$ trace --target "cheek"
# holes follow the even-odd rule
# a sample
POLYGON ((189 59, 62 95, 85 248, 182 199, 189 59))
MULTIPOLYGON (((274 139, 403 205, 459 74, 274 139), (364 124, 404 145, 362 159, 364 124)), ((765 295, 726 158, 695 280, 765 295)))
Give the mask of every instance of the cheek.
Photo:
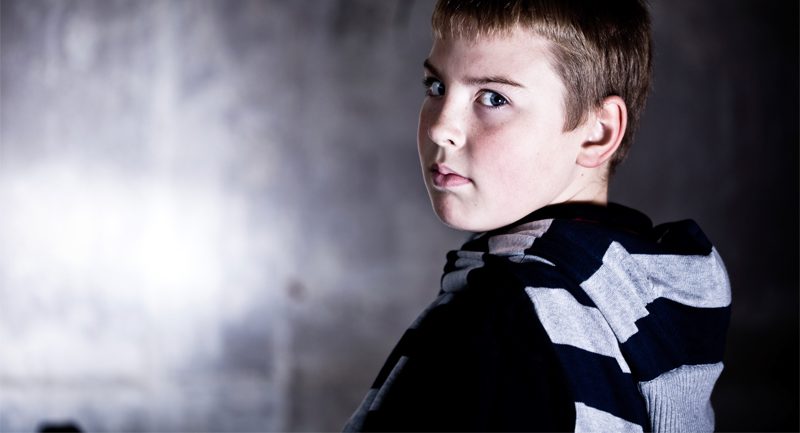
POLYGON ((426 106, 427 104, 423 103, 422 107, 421 107, 418 121, 417 138, 417 145, 420 155, 422 155, 424 150, 427 145, 428 139, 428 135, 430 114, 430 110, 426 106))
POLYGON ((567 145, 554 136, 537 134, 535 129, 526 124, 507 124, 483 133, 481 139, 481 145, 471 149, 473 161, 480 161, 482 173, 491 175, 483 180, 490 182, 484 186, 503 192, 503 196, 511 196, 514 192, 521 191, 547 189, 549 184, 560 183, 558 168, 568 166, 569 152, 562 147, 567 145))
POLYGON ((483 166, 488 169, 492 176, 500 180, 504 180, 518 176, 523 167, 532 167, 535 163, 538 151, 535 135, 528 130, 510 122, 498 124, 494 127, 482 130, 477 138, 479 145, 472 148, 473 158, 480 161, 483 166))

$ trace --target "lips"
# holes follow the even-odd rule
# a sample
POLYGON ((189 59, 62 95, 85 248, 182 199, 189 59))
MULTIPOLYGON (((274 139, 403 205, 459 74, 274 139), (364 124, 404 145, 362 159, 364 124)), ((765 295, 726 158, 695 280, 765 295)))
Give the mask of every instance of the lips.
POLYGON ((445 165, 441 164, 433 164, 431 167, 432 179, 433 185, 438 188, 450 188, 465 185, 471 182, 469 178, 462 176, 445 165))

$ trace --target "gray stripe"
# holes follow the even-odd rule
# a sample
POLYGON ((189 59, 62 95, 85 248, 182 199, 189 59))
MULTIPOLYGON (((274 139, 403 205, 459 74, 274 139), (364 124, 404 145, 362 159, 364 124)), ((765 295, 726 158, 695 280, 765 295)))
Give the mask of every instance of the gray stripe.
POLYGON ((368 410, 373 411, 379 409, 383 399, 397 377, 404 367, 408 360, 408 356, 402 356, 395 365, 378 391, 368 410))
POLYGON ((610 245, 603 258, 603 265, 589 278, 580 285, 601 311, 620 342, 624 343, 627 339, 638 331, 635 321, 649 314, 645 307, 652 297, 648 292, 652 292, 651 284, 646 273, 634 258, 619 244, 615 242, 610 245))
POLYGON ((458 251, 459 258, 453 263, 457 269, 443 275, 441 283, 442 290, 449 292, 453 292, 461 290, 467 286, 467 276, 470 271, 482 267, 484 264, 482 257, 484 253, 475 251, 463 251, 458 251))
POLYGON ((654 288, 654 298, 663 297, 687 305, 700 308, 718 308, 730 305, 731 299, 730 286, 727 273, 723 262, 716 249, 712 249, 711 255, 703 256, 654 255, 632 255, 648 271, 654 288))
POLYGON ((526 254, 526 255, 517 256, 509 257, 508 260, 517 263, 524 263, 537 262, 545 264, 554 268, 556 265, 548 260, 538 256, 526 254))
POLYGON ((530 236, 541 237, 550 227, 554 219, 548 219, 538 220, 526 223, 512 228, 507 231, 507 233, 524 233, 530 236))
POLYGON ((553 343, 570 345, 587 351, 614 358, 623 372, 630 373, 630 369, 620 350, 616 337, 600 311, 595 308, 582 305, 566 290, 553 288, 539 288, 527 287, 526 291, 533 302, 537 315, 553 343))
POLYGON ((536 221, 522 225, 513 229, 508 233, 498 235, 494 236, 488 240, 488 250, 490 254, 501 256, 514 256, 523 255, 525 251, 531 247, 537 238, 541 237, 549 228, 553 220, 546 220, 536 221))
POLYGON ((346 432, 358 432, 363 431, 363 426, 368 412, 368 408, 372 403, 377 392, 377 389, 370 389, 356 411, 351 416, 341 431, 346 432))
POLYGON ((715 250, 708 256, 648 255, 631 255, 618 243, 614 242, 610 245, 603 258, 603 265, 589 278, 580 285, 601 311, 622 344, 638 331, 635 321, 649 314, 645 307, 658 297, 665 297, 695 307, 705 308, 719 306, 726 306, 730 304, 730 289, 721 260, 715 250), (649 273, 654 273, 656 277, 649 277, 649 273), (670 284, 666 279, 674 279, 670 284))
POLYGON ((710 432, 714 430, 714 412, 710 402, 710 397, 713 387, 723 368, 722 362, 714 364, 696 365, 685 365, 665 373, 650 381, 639 383, 639 389, 645 400, 652 426, 653 432, 710 432))
POLYGON ((609 413, 586 405, 580 402, 575 402, 576 418, 575 432, 580 433, 621 432, 619 433, 632 432, 640 433, 644 431, 638 424, 632 423, 609 413))

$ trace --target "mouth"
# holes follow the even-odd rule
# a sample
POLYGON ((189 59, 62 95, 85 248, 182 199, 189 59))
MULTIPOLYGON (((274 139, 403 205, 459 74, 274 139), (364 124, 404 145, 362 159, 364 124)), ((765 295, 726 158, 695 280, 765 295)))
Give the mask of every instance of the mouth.
POLYGON ((433 185, 437 188, 443 189, 446 188, 451 188, 464 185, 471 183, 470 179, 454 171, 445 165, 441 164, 433 164, 430 169, 432 181, 433 185))

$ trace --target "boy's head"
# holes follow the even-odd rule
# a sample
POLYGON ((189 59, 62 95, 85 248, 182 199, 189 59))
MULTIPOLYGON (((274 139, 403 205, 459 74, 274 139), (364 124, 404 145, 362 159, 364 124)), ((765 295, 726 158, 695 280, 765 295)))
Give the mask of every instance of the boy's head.
POLYGON ((439 0, 433 15, 434 46, 425 64, 426 98, 420 114, 418 141, 423 171, 434 208, 443 222, 460 229, 479 231, 502 227, 545 205, 567 201, 606 201, 607 175, 623 159, 648 91, 651 65, 649 15, 640 0, 617 0, 609 3, 590 0, 519 0, 515 1, 439 0))

